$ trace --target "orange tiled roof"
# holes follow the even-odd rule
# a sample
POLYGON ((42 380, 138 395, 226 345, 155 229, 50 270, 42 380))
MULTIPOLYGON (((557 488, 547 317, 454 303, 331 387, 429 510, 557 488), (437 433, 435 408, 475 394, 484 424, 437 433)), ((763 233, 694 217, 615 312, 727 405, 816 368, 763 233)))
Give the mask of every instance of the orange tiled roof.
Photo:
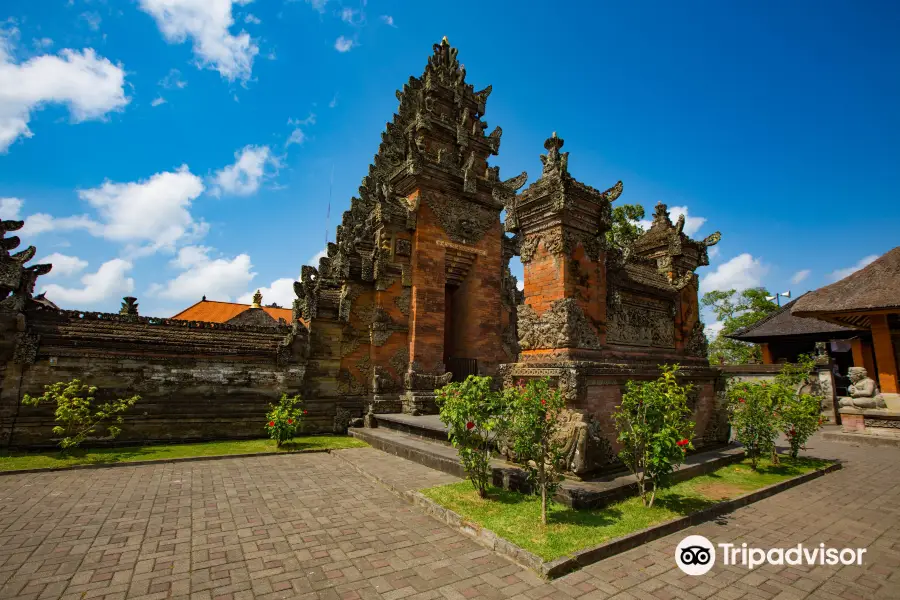
MULTIPOLYGON (((227 302, 203 300, 171 317, 174 319, 224 323, 249 309, 251 305, 227 302)), ((263 307, 261 308, 276 321, 280 318, 291 324, 293 310, 285 308, 263 307)))

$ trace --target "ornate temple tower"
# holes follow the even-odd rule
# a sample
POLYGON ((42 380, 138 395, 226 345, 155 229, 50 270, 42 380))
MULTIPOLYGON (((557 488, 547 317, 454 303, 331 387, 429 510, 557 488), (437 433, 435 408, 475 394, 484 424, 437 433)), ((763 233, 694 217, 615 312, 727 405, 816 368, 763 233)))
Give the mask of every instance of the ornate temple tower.
POLYGON ((358 192, 317 269, 304 266, 301 281, 296 284, 298 315, 309 328, 314 365, 307 374, 311 393, 371 404, 380 412, 406 411, 413 413, 434 411, 434 390, 455 375, 495 373, 499 364, 515 360, 513 294, 503 292, 516 288, 506 266, 511 252, 504 252, 504 234, 499 215, 525 181, 525 174, 505 183, 499 180, 499 168, 488 166, 488 157, 498 153, 502 130, 498 127, 486 135, 485 105, 492 88, 477 92, 466 81, 465 68, 457 61, 457 52, 445 39, 434 47, 422 77, 412 77, 398 94, 399 110, 383 134, 381 146, 358 192))

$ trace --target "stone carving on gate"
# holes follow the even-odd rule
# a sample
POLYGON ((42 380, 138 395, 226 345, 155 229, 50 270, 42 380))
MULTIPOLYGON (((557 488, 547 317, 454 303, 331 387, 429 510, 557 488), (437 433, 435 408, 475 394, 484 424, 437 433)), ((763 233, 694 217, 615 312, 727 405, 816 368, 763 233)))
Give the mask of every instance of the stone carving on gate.
POLYGON ((705 334, 705 328, 703 323, 698 320, 695 323, 689 335, 685 346, 685 350, 688 355, 698 357, 706 357, 708 354, 708 340, 705 334))
POLYGON ((474 245, 480 241, 488 229, 497 221, 498 211, 476 205, 471 202, 438 192, 430 192, 423 194, 425 201, 433 211, 441 227, 454 242, 470 245, 474 245))
POLYGON ((666 301, 654 301, 623 294, 608 303, 607 320, 607 342, 616 344, 662 348, 674 348, 674 322, 671 316, 671 303, 666 301))
POLYGON ((410 315, 411 301, 411 288, 404 288, 399 295, 394 298, 394 303, 403 315, 408 317, 410 315))
POLYGON ((602 345, 596 332, 588 320, 575 298, 566 298, 555 301, 540 317, 529 304, 518 306, 518 323, 519 345, 522 350, 562 348, 574 348, 601 349, 602 345))
POLYGON ((576 475, 583 475, 599 469, 609 464, 615 460, 610 443, 602 434, 600 424, 593 415, 584 411, 566 409, 560 416, 560 426, 559 435, 561 439, 565 440, 562 451, 565 470, 576 475))

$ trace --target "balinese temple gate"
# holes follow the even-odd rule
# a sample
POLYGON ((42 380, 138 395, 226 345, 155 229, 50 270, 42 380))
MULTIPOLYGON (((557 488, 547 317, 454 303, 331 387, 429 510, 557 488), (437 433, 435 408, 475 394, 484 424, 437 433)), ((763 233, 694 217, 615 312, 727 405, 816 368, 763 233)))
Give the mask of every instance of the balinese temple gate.
POLYGON ((331 398, 346 411, 435 413, 434 389, 469 374, 498 375, 507 385, 520 378, 551 376, 565 392, 576 458, 570 466, 574 472, 592 471, 610 460, 615 437, 611 414, 628 380, 656 378, 659 364, 680 363, 683 379, 694 384, 693 404, 697 445, 724 441, 727 431, 724 411, 714 388, 718 372, 708 365, 703 324, 699 321, 696 268, 708 264, 707 247, 719 242, 719 233, 697 242, 683 233, 683 217, 673 224, 664 204, 657 205, 651 228, 629 249, 614 248, 606 243, 612 204, 622 192, 621 181, 603 192, 577 181, 568 171, 568 154, 556 133, 545 142, 542 176, 520 194, 527 173, 503 181, 488 159, 499 152, 502 130, 483 121, 491 87, 475 92, 446 37, 433 51, 422 77, 412 77, 398 94, 399 110, 387 127, 377 154, 318 268, 304 266, 297 290, 295 333, 308 327, 309 346, 304 393, 317 398, 331 398), (518 254, 524 265, 524 294, 518 290, 507 265, 518 254))

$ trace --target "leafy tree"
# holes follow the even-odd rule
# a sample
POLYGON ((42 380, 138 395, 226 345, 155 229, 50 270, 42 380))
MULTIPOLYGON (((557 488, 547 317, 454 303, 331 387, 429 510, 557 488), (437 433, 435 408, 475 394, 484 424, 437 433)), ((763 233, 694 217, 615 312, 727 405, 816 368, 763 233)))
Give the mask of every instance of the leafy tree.
POLYGON ((780 429, 790 443, 792 457, 796 458, 808 439, 820 428, 823 422, 821 415, 821 404, 823 399, 821 395, 802 393, 801 385, 805 383, 815 368, 815 359, 810 355, 800 355, 794 364, 788 363, 783 366, 780 373, 776 376, 774 384, 769 387, 771 393, 775 394, 776 416, 780 429))
POLYGON ((640 382, 628 381, 621 402, 613 415, 618 432, 618 440, 623 446, 619 456, 636 478, 640 497, 644 506, 652 506, 658 489, 669 485, 672 472, 684 460, 687 450, 692 448, 690 438, 695 425, 689 419, 691 412, 687 405, 687 395, 693 386, 680 386, 676 379, 678 365, 660 365, 661 375, 657 380, 640 382))
POLYGON ((770 453, 776 462, 775 443, 779 433, 778 408, 767 382, 751 382, 734 379, 729 382, 726 394, 730 423, 736 439, 742 444, 753 469, 757 470, 760 457, 770 453))
POLYGON ((509 435, 517 460, 521 461, 529 473, 529 479, 533 484, 533 489, 541 495, 541 523, 547 525, 547 507, 563 477, 564 463, 564 439, 558 435, 561 425, 560 416, 565 406, 565 400, 559 390, 551 387, 549 377, 538 380, 533 380, 508 389, 505 393, 509 407, 509 435))
POLYGON ((290 441, 302 427, 302 417, 308 413, 301 406, 302 401, 300 395, 289 397, 284 393, 277 405, 270 405, 270 410, 267 414, 266 430, 270 437, 276 441, 276 447, 280 447, 286 442, 290 441))
POLYGON ((765 288, 759 287, 745 290, 739 293, 735 290, 706 292, 701 299, 701 305, 712 309, 718 321, 722 322, 723 326, 716 338, 709 343, 709 357, 712 364, 737 364, 762 363, 761 349, 758 345, 730 339, 724 336, 755 324, 780 308, 775 303, 766 299, 770 294, 765 288))
POLYGON ((95 433, 102 423, 109 422, 106 426, 108 436, 113 439, 120 434, 121 428, 117 426, 123 423, 123 414, 141 399, 138 395, 96 405, 95 395, 98 388, 84 384, 78 378, 68 382, 59 382, 45 387, 45 394, 35 397, 26 394, 23 398, 23 404, 36 407, 45 402, 52 402, 56 403, 55 420, 59 424, 52 429, 54 434, 63 436, 58 444, 64 451, 78 446, 89 436, 95 433))
POLYGON ((643 229, 636 222, 644 218, 645 214, 644 208, 638 204, 623 204, 612 209, 611 227, 606 233, 607 242, 612 246, 624 251, 633 244, 636 239, 643 233, 643 229))
POLYGON ((481 498, 485 498, 491 481, 492 440, 502 435, 505 422, 505 408, 502 395, 492 389, 492 378, 469 375, 465 381, 449 384, 438 390, 436 401, 441 421, 448 427, 448 436, 452 445, 457 448, 461 460, 470 480, 481 498))

